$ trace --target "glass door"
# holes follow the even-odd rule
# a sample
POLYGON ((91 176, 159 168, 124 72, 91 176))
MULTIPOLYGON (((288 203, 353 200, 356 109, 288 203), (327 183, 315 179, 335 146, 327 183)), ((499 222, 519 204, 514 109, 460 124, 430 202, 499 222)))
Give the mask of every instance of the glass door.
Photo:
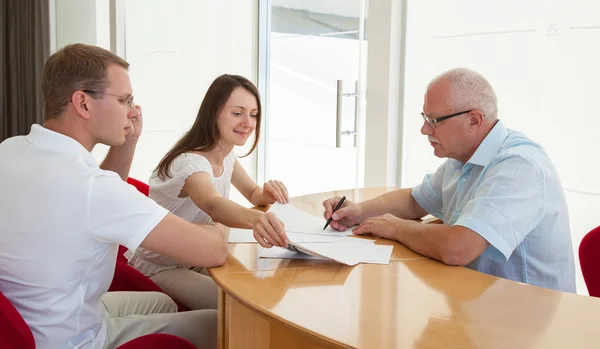
POLYGON ((263 96, 266 112, 266 128, 263 141, 265 148, 264 167, 264 179, 277 179, 286 183, 291 195, 299 195, 315 192, 353 188, 361 184, 362 173, 358 161, 359 150, 362 145, 359 132, 364 106, 365 76, 366 39, 364 33, 366 0, 307 1, 274 0, 267 1, 270 23, 268 30, 266 76, 264 80, 263 96))

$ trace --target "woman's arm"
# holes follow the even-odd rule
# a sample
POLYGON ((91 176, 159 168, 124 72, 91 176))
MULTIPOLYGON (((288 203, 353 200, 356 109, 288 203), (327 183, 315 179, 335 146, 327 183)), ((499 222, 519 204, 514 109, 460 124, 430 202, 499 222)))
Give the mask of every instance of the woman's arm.
POLYGON ((273 246, 287 246, 288 237, 287 237, 283 223, 272 213, 266 213, 256 210, 246 208, 228 199, 221 196, 214 186, 208 173, 204 172, 196 172, 187 178, 183 187, 182 194, 189 196, 196 205, 216 222, 229 227, 251 229, 254 231, 254 237, 261 246, 269 248, 273 246))
POLYGON ((273 180, 266 182, 264 187, 260 186, 253 181, 241 165, 236 159, 234 166, 232 176, 232 183, 245 198, 251 203, 256 206, 264 206, 272 204, 276 201, 280 203, 287 203, 289 200, 287 189, 282 182, 273 180))
POLYGON ((208 173, 204 172, 196 172, 187 178, 183 187, 182 194, 189 196, 197 207, 210 216, 214 221, 230 227, 239 228, 252 229, 256 223, 264 213, 259 211, 246 208, 228 199, 221 196, 214 186, 208 173))

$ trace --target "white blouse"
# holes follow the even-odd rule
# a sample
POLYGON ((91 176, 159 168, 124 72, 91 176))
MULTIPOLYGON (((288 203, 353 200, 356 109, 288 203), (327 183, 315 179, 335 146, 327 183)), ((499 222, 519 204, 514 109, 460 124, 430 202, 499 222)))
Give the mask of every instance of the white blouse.
MULTIPOLYGON (((210 216, 198 208, 189 196, 183 198, 179 196, 187 178, 197 172, 205 172, 209 174, 213 184, 222 197, 229 198, 233 168, 237 157, 233 150, 224 160, 223 173, 215 178, 211 164, 204 156, 193 153, 184 153, 175 158, 170 167, 170 177, 166 177, 165 180, 160 179, 155 171, 151 176, 149 182, 150 189, 149 196, 161 206, 178 216, 190 222, 202 224, 214 223, 210 216)), ((129 264, 147 276, 153 275, 164 270, 185 266, 170 257, 163 256, 155 252, 140 247, 134 252, 129 250, 125 255, 129 260, 129 264)))

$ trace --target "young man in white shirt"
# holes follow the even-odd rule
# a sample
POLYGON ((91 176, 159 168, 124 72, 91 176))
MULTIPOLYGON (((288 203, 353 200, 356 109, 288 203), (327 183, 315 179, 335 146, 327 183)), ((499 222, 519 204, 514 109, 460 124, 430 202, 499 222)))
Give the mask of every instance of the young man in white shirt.
POLYGON ((148 292, 107 292, 113 277, 119 243, 134 251, 139 245, 176 259, 184 263, 201 267, 214 267, 224 263, 227 253, 227 231, 221 226, 192 224, 170 213, 125 183, 142 126, 141 108, 134 104, 127 62, 108 51, 94 46, 78 44, 67 46, 51 56, 45 65, 42 80, 42 90, 45 108, 44 126, 32 125, 30 135, 10 138, 0 144, 0 191, 4 199, 0 203, 0 289, 13 303, 30 327, 38 349, 63 348, 113 348, 136 337, 151 333, 170 333, 190 340, 199 348, 215 348, 217 340, 217 314, 215 310, 204 310, 176 313, 176 304, 164 294, 148 292), (111 149, 102 165, 98 166, 90 152, 97 143, 109 145, 111 149))

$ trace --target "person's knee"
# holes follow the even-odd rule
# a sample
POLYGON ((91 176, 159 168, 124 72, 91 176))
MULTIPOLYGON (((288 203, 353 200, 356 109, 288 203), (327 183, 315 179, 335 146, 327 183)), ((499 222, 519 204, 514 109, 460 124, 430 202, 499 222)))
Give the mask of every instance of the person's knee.
POLYGON ((153 297, 155 297, 156 304, 158 309, 159 309, 158 313, 173 313, 177 312, 178 308, 177 305, 173 299, 166 294, 161 292, 153 292, 153 297))
POLYGON ((192 330, 194 338, 190 340, 200 349, 212 349, 217 347, 218 335, 218 314, 217 310, 208 309, 204 310, 189 311, 189 317, 186 326, 193 326, 188 330, 192 330))

